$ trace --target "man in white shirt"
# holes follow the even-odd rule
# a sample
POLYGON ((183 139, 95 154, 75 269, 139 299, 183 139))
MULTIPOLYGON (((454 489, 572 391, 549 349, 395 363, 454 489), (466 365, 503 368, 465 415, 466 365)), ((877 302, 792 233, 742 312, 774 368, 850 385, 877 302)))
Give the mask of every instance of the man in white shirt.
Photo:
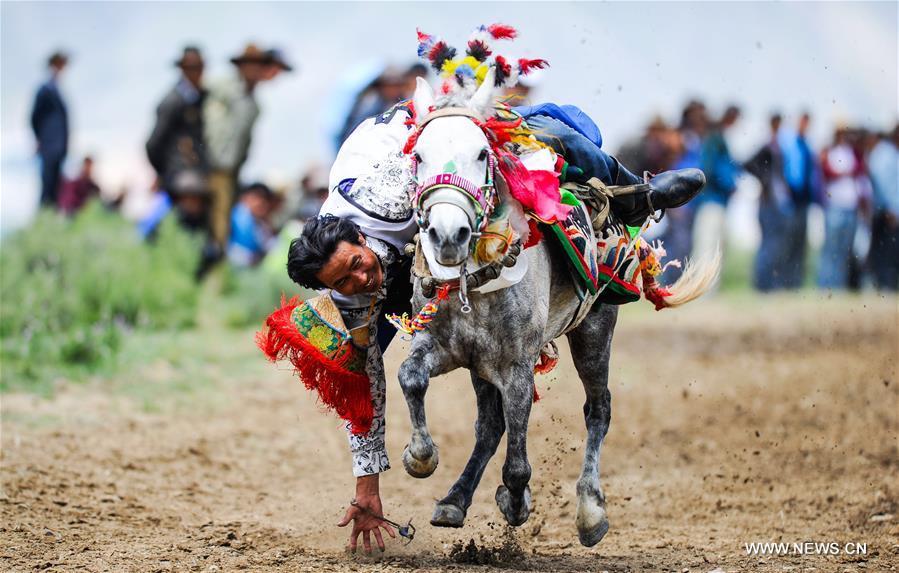
MULTIPOLYGON (((354 521, 349 547, 355 551, 361 533, 366 552, 371 550, 370 536, 373 532, 379 548, 384 548, 380 527, 393 536, 393 530, 375 516, 383 515, 379 491, 379 473, 390 468, 384 440, 386 384, 382 355, 396 331, 383 318, 385 314, 409 312, 412 291, 410 279, 411 257, 404 253, 404 246, 412 241, 417 229, 411 201, 414 189, 410 163, 402 150, 414 128, 409 102, 402 102, 385 112, 362 123, 343 144, 332 168, 329 183, 331 192, 318 217, 309 221, 300 236, 291 243, 287 268, 292 281, 308 288, 330 290, 349 330, 368 324, 371 343, 367 351, 366 372, 370 380, 374 421, 368 434, 359 435, 348 432, 353 461, 353 472, 357 479, 355 500, 339 525, 344 526, 354 521)), ((596 165, 609 185, 643 182, 570 125, 545 116, 533 120, 548 140, 558 143, 583 165, 596 165)), ((651 198, 644 207, 639 198, 629 198, 611 208, 630 222, 642 221, 651 214, 648 204, 660 209, 685 203, 701 189, 704 179, 693 172, 668 172, 653 180, 651 198)))

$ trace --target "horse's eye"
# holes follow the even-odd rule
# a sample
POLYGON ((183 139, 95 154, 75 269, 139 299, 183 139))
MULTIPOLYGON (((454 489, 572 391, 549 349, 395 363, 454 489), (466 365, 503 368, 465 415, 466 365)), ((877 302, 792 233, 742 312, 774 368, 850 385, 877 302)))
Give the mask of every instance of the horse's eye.
POLYGON ((478 157, 478 161, 484 161, 487 159, 488 155, 488 150, 486 149, 482 149, 478 157))

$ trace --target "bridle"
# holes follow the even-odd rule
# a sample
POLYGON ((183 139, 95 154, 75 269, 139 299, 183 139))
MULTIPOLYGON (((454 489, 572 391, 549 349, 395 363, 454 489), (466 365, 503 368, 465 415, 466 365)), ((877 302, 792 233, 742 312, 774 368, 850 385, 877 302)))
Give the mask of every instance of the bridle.
MULTIPOLYGON (((495 181, 496 163, 496 155, 488 145, 487 150, 487 165, 483 183, 478 184, 453 172, 445 172, 434 175, 419 183, 417 175, 418 165, 414 152, 412 155, 412 173, 416 188, 413 205, 416 212, 418 225, 423 230, 429 227, 428 216, 431 208, 437 204, 453 204, 465 212, 475 238, 484 230, 495 207, 497 194, 495 181)), ((425 116, 418 126, 419 134, 429 122, 441 117, 467 116, 478 124, 484 119, 469 108, 452 107, 436 110, 425 116)))

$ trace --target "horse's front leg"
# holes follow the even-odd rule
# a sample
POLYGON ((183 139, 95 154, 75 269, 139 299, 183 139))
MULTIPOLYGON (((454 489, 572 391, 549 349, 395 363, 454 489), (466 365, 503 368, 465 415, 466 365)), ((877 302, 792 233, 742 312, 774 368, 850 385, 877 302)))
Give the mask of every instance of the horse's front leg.
POLYGON ((472 502, 473 495, 480 481, 486 466, 498 447, 505 429, 505 421, 503 415, 501 395, 496 387, 472 373, 471 377, 477 401, 477 419, 475 425, 475 445, 465 469, 444 498, 437 503, 431 521, 432 525, 446 527, 459 527, 463 525, 467 510, 472 502))
POLYGON ((447 356, 427 333, 417 333, 413 341, 409 356, 401 365, 398 376, 408 407, 412 426, 411 438, 403 453, 402 460, 407 473, 416 478, 427 478, 435 471, 438 464, 438 452, 427 427, 424 403, 424 399, 431 376, 441 374, 446 368, 447 356))
POLYGON ((520 364, 533 364, 535 360, 522 360, 518 365, 511 367, 508 373, 504 373, 500 388, 505 421, 507 428, 507 453, 502 472, 503 485, 499 486, 496 492, 495 499, 506 520, 510 525, 517 526, 522 524, 528 519, 531 508, 531 496, 528 484, 531 476, 531 468, 527 456, 527 429, 534 392, 534 376, 532 368, 520 364))

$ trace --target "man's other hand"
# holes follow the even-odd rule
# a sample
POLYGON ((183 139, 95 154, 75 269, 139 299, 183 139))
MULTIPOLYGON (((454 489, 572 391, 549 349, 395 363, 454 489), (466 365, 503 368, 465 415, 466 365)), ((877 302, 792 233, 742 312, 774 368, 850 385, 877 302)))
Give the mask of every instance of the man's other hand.
POLYGON ((362 535, 364 551, 370 554, 372 550, 371 541, 371 534, 373 533, 378 547, 382 552, 386 549, 380 529, 383 528, 388 535, 395 539, 394 529, 382 520, 383 512, 379 492, 379 474, 374 474, 357 478, 355 504, 350 506, 338 526, 344 527, 352 521, 353 525, 348 544, 348 549, 355 554, 358 544, 358 536, 362 535))

